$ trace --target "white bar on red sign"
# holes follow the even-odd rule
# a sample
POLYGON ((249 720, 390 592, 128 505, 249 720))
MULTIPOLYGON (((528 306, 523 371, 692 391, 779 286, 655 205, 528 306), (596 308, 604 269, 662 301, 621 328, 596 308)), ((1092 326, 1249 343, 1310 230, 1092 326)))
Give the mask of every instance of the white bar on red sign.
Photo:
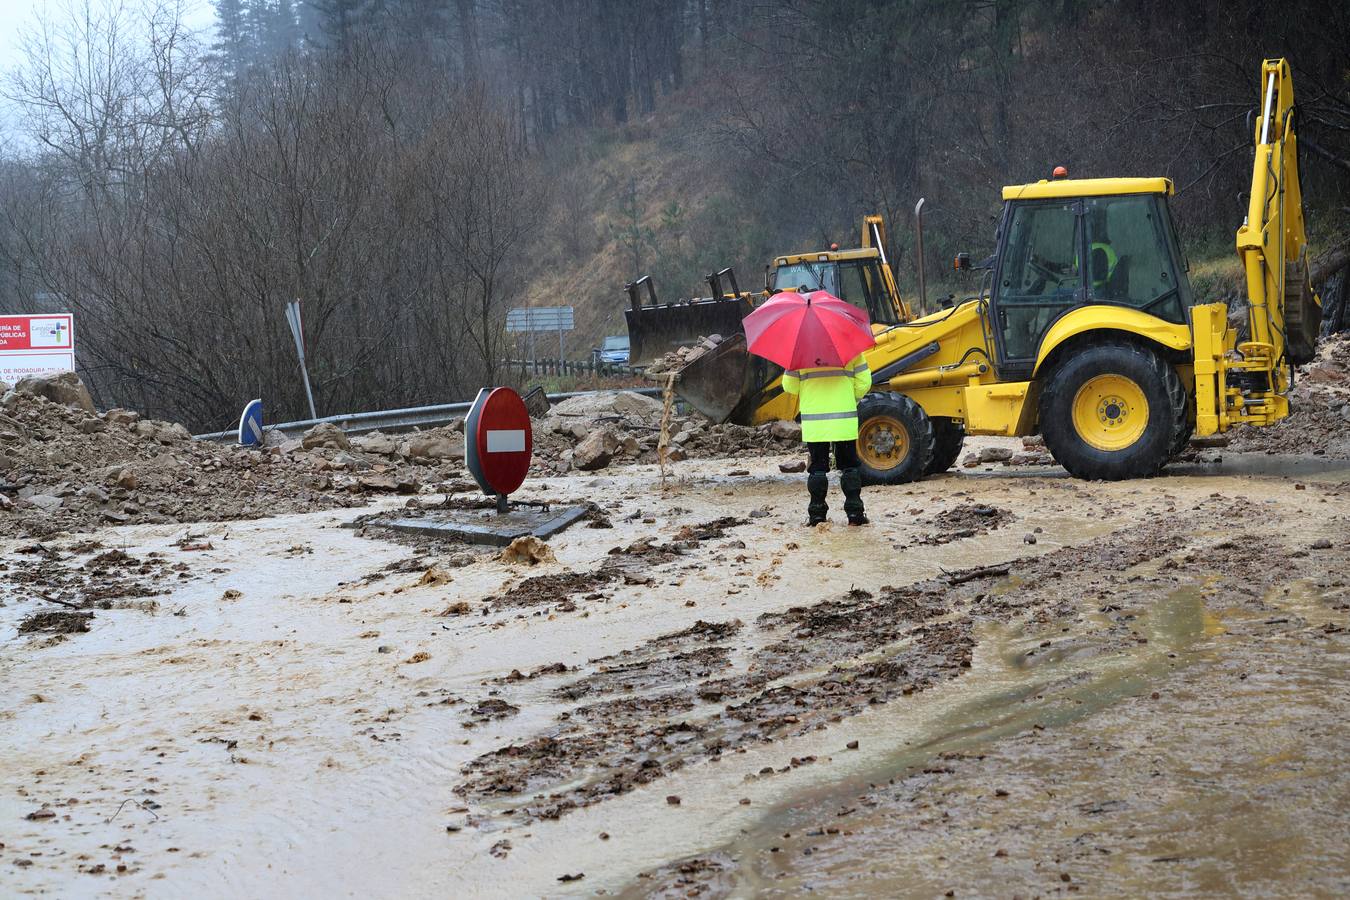
POLYGON ((525 451, 525 430, 515 429, 517 430, 487 430, 486 435, 486 452, 492 453, 521 452, 525 451))

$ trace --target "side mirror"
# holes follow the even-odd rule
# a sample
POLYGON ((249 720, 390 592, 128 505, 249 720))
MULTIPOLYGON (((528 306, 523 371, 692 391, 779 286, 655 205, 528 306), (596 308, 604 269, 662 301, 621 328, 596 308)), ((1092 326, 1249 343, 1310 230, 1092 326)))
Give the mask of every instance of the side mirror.
POLYGON ((967 251, 957 254, 954 260, 954 270, 968 270, 973 268, 970 255, 967 251))

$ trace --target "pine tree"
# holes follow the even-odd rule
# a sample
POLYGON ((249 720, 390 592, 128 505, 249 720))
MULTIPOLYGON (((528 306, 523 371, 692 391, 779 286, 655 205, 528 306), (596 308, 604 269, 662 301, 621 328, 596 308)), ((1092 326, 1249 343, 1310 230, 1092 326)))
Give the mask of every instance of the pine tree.
POLYGON ((273 47, 276 52, 287 52, 299 48, 301 41, 300 23, 294 0, 276 0, 273 7, 273 47))
POLYGON ((308 5, 316 12, 321 35, 307 35, 310 40, 318 40, 327 48, 345 54, 350 51, 356 34, 366 13, 367 0, 308 0, 308 5))
POLYGON ((273 26, 273 13, 272 4, 266 0, 245 0, 244 17, 246 33, 250 51, 248 63, 255 64, 265 57, 270 56, 273 26))
POLYGON ((218 41, 212 46, 219 59, 223 62, 232 81, 238 82, 247 70, 250 45, 248 31, 247 11, 244 0, 212 0, 217 16, 216 32, 218 41))

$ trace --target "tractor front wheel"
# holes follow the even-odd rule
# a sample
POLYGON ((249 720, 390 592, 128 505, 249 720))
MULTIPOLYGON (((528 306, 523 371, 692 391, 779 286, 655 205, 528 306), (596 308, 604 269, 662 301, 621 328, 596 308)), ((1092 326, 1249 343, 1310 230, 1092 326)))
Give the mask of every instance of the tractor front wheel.
POLYGON ((919 404, 903 394, 888 392, 867 394, 859 403, 859 433, 857 445, 863 483, 867 485, 892 485, 916 481, 926 474, 933 458, 934 448, 934 431, 932 422, 919 404))

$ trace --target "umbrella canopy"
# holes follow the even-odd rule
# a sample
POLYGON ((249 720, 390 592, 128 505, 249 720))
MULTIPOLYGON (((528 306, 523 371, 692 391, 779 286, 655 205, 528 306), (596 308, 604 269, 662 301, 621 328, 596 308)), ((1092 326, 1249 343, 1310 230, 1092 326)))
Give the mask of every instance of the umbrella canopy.
POLYGON ((822 290, 803 295, 790 290, 776 294, 746 317, 744 323, 749 351, 788 369, 843 366, 875 342, 866 312, 822 290))

